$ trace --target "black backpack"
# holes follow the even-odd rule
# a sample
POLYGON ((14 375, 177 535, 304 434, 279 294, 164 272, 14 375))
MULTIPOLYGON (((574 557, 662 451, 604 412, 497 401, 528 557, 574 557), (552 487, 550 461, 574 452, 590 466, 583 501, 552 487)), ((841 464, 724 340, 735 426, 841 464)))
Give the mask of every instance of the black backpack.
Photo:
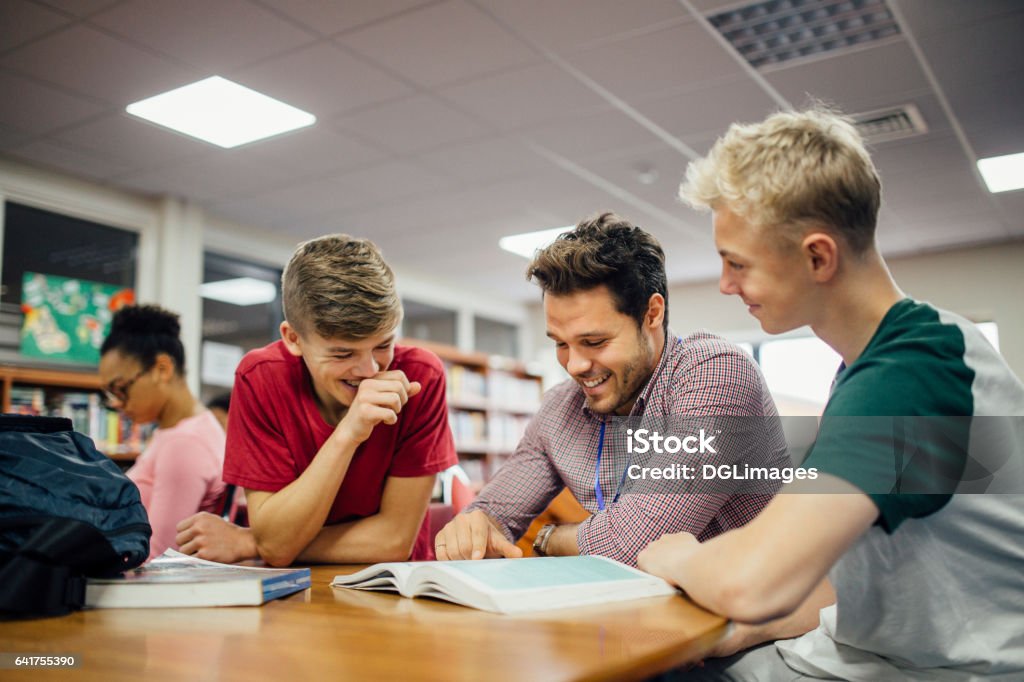
POLYGON ((73 431, 70 419, 0 414, 0 615, 17 617, 62 615, 83 607, 86 577, 111 577, 141 564, 148 558, 151 528, 136 485, 108 457, 97 451, 91 439, 73 431))

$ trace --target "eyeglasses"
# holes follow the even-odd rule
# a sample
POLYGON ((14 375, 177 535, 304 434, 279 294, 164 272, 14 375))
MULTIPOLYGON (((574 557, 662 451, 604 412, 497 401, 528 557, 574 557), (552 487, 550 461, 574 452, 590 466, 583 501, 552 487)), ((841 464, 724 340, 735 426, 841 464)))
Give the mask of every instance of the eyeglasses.
POLYGON ((136 381, 149 371, 148 369, 143 369, 130 379, 116 385, 112 381, 103 391, 103 402, 107 407, 111 407, 114 400, 123 405, 128 400, 128 393, 130 389, 136 381))

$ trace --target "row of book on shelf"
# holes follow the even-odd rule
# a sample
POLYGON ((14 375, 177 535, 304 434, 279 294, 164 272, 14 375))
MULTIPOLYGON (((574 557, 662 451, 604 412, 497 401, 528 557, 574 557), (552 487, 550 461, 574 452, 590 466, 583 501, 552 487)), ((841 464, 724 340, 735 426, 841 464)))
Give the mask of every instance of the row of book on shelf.
POLYGON ((463 365, 446 363, 448 401, 462 404, 471 403, 486 404, 497 408, 510 407, 516 410, 526 412, 534 411, 539 407, 541 394, 539 381, 531 378, 524 378, 508 372, 497 370, 486 372, 463 365))
POLYGON ((449 410, 449 422, 457 450, 481 452, 508 453, 514 451, 525 432, 530 416, 526 415, 462 410, 449 410))
POLYGON ((92 438, 100 450, 108 454, 138 453, 149 434, 146 427, 132 422, 116 411, 104 406, 98 393, 90 392, 78 392, 30 387, 14 386, 10 393, 11 412, 18 414, 65 417, 71 420, 74 430, 92 438))

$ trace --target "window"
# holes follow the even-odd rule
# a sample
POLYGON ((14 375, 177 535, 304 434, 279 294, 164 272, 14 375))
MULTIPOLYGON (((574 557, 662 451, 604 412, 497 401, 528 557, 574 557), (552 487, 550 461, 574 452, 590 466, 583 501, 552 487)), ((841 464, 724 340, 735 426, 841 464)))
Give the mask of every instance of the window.
POLYGON ((474 316, 474 328, 475 350, 489 354, 510 357, 518 357, 519 346, 518 337, 518 329, 515 325, 478 316, 474 316))
POLYGON ((280 290, 280 270, 266 266, 207 252, 204 256, 202 315, 201 395, 205 401, 231 387, 235 368, 244 353, 280 338, 279 329, 283 317, 280 290), (229 286, 211 289, 204 285, 215 283, 229 286))
POLYGON ((408 338, 435 342, 454 346, 457 342, 457 335, 456 331, 457 315, 454 310, 439 307, 407 299, 403 299, 404 315, 402 335, 408 338))
MULTIPOLYGON (((833 349, 815 336, 765 341, 757 344, 739 343, 740 347, 752 354, 759 363, 781 415, 820 415, 828 399, 831 385, 842 359, 833 349)), ((979 330, 998 352, 999 348, 998 326, 995 322, 976 323, 979 330)))
POLYGON ((975 323, 979 330, 991 344, 996 351, 1000 350, 999 341, 999 335, 997 322, 988 322, 975 323))
POLYGON ((757 353, 765 379, 782 415, 817 414, 821 413, 828 399, 831 383, 842 360, 832 348, 816 337, 790 338, 763 342, 758 346, 757 353))
MULTIPOLYGON (((0 360, 19 362, 22 358, 20 332, 24 318, 22 308, 25 273, 33 273, 56 280, 63 279, 68 287, 73 285, 84 292, 91 288, 112 291, 135 288, 138 238, 137 233, 8 201, 4 208, 2 287, 0 291, 0 360)), ((101 340, 108 333, 106 323, 89 335, 101 340)), ((98 344, 91 359, 82 361, 93 363, 98 360, 98 344)), ((76 330, 63 329, 68 337, 77 337, 76 330)), ((102 322, 109 316, 105 310, 103 315, 94 315, 102 322)), ((74 360, 74 353, 57 354, 55 358, 65 355, 74 360)), ((94 308, 95 301, 89 301, 89 308, 94 308)), ((66 320, 56 320, 59 326, 66 320)))

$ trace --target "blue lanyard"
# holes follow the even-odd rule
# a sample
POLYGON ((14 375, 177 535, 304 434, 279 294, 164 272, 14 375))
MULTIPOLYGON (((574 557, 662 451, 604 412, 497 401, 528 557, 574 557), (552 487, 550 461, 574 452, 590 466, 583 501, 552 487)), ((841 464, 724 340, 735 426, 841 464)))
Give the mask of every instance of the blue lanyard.
MULTIPOLYGON (((597 452, 597 460, 595 468, 595 493, 599 512, 605 510, 605 504, 600 482, 600 468, 606 424, 603 420, 600 429, 599 440, 597 452)), ((629 463, 624 470, 612 502, 613 505, 618 501, 629 467, 629 463)))
MULTIPOLYGON (((600 483, 600 467, 604 438, 605 434, 606 422, 602 421, 601 423, 595 470, 595 493, 599 511, 604 511, 605 507, 603 494, 600 483)), ((632 457, 631 455, 628 463, 624 470, 612 502, 614 505, 618 500, 628 472, 632 457)), ((676 337, 675 341, 678 346, 682 341, 682 337, 676 337)))

